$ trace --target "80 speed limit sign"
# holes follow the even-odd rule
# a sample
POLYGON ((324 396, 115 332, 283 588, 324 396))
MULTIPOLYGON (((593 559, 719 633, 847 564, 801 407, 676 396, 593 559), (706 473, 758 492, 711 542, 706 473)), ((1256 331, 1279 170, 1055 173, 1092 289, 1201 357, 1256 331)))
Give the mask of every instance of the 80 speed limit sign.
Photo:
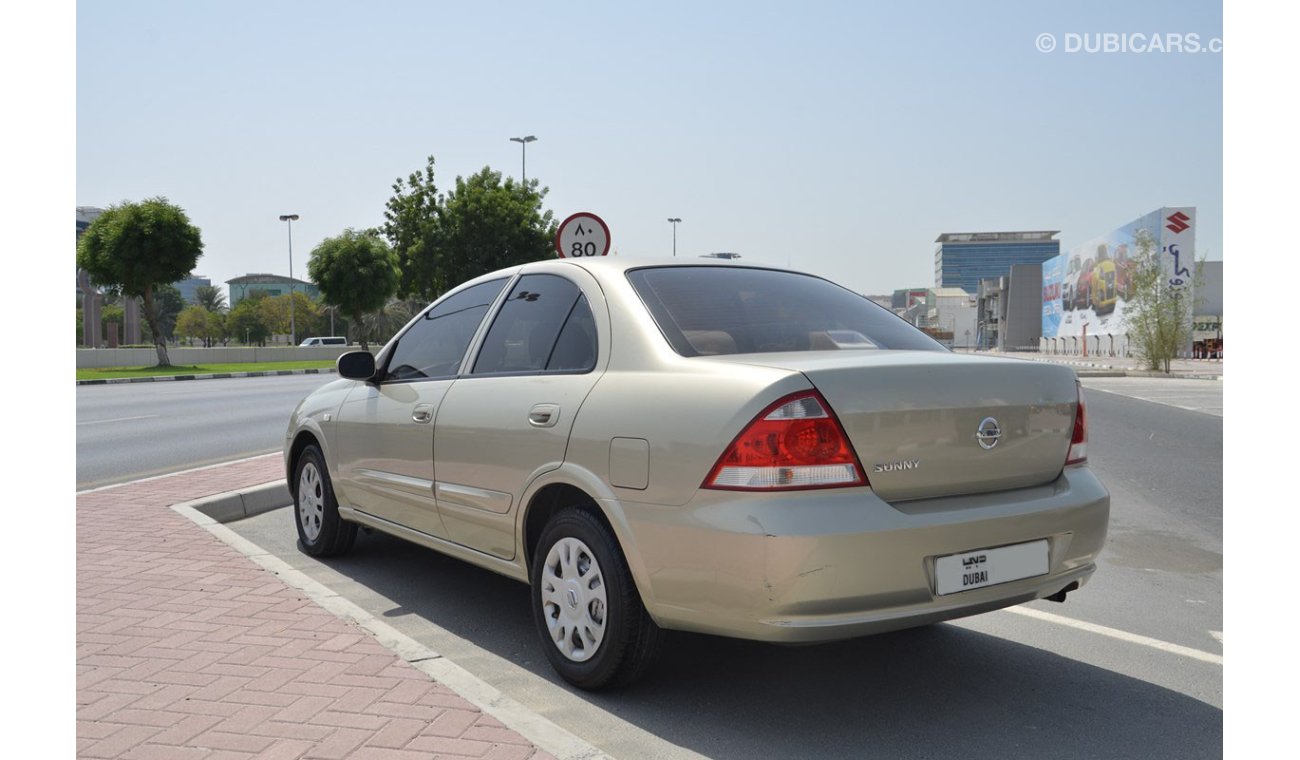
POLYGON ((555 246, 558 256, 562 258, 571 258, 604 256, 608 254, 611 238, 608 226, 600 217, 588 212, 579 212, 568 217, 560 224, 555 241, 555 246))

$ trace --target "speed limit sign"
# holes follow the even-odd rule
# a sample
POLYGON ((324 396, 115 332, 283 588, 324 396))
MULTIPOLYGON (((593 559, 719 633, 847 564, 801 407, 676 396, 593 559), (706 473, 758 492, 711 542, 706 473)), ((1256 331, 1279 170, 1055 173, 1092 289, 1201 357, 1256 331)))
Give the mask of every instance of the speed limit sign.
POLYGON ((555 247, 559 258, 572 258, 606 256, 610 248, 611 237, 608 227, 600 217, 588 212, 578 212, 565 219, 559 227, 555 241, 555 247))

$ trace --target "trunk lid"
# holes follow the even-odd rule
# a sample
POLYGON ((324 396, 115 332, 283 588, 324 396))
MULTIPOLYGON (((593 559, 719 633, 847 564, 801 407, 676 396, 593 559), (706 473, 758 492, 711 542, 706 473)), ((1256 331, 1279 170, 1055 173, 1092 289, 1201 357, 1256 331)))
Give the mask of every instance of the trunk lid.
POLYGON ((1056 479, 1062 470, 1072 436, 1074 412, 1078 397, 1074 372, 1067 367, 1029 361, 928 351, 855 350, 736 355, 711 359, 801 371, 826 399, 848 435, 873 489, 884 499, 894 501, 979 493, 1038 485, 1056 479))

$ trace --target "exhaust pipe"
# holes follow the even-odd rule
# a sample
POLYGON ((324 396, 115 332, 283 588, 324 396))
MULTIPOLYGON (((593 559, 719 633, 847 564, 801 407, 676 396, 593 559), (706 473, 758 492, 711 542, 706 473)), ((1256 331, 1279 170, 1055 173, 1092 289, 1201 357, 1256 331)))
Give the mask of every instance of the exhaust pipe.
POLYGON ((1068 593, 1078 589, 1079 585, 1078 581, 1074 581, 1054 594, 1046 597, 1046 599, 1054 602, 1061 603, 1065 602, 1068 593))

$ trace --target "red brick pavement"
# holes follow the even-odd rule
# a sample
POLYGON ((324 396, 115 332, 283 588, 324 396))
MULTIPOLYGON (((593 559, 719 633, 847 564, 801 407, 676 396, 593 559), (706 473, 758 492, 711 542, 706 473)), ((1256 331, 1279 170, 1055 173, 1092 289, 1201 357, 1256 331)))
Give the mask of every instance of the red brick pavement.
POLYGON ((334 616, 169 507, 173 504, 280 478, 280 458, 274 455, 77 496, 77 756, 134 760, 352 758, 356 760, 443 757, 515 760, 552 756, 389 651, 362 630, 334 616))

